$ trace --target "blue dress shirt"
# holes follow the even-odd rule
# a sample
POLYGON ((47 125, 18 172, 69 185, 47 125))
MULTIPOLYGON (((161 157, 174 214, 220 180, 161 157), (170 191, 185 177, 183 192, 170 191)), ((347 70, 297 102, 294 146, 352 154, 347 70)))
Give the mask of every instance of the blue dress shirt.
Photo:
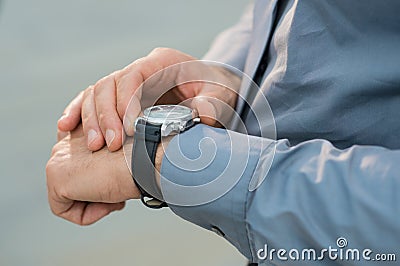
MULTIPOLYGON (((244 119, 247 130, 252 136, 245 135, 234 120, 230 130, 213 128, 200 124, 170 141, 162 165, 161 174, 167 179, 186 186, 196 186, 210 182, 224 171, 226 165, 241 175, 231 189, 215 200, 196 206, 171 205, 171 209, 179 216, 202 227, 217 232, 231 243, 249 260, 267 265, 369 265, 381 254, 394 254, 400 259, 400 130, 400 4, 397 0, 378 1, 318 0, 295 1, 263 0, 250 5, 238 24, 224 32, 218 37, 205 58, 229 64, 253 76, 265 48, 268 53, 268 61, 261 86, 261 92, 268 99, 275 117, 277 132, 276 150, 272 165, 264 181, 255 191, 249 191, 249 184, 252 178, 264 175, 263 162, 271 159, 270 140, 264 138, 251 111, 244 119), (216 150, 212 162, 197 171, 184 170, 172 161, 181 153, 194 160, 208 150, 216 150), (329 248, 338 249, 335 254, 360 251, 360 261, 329 258, 329 248), (239 168, 228 163, 233 154, 239 156, 246 153, 247 166, 239 168), (265 252, 270 253, 273 248, 272 257, 265 257, 265 252), (296 261, 296 249, 301 255, 296 261), (311 258, 301 259, 302 253, 311 258), (317 250, 315 258, 310 249, 317 250), (361 257, 366 249, 367 257, 361 257), (278 258, 278 249, 283 250, 278 258)), ((251 106, 257 109, 262 97, 256 96, 251 106)), ((243 88, 243 95, 250 93, 243 88)), ((236 108, 240 112, 241 102, 236 108)))

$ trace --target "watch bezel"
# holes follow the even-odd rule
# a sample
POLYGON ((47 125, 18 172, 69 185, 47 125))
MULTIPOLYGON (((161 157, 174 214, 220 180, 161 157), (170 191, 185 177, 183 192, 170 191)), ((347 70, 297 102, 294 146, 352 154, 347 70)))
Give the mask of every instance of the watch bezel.
POLYGON ((161 126, 161 136, 165 136, 174 135, 179 133, 194 125, 195 123, 200 122, 197 111, 194 109, 181 105, 156 105, 146 108, 143 112, 143 116, 138 117, 135 123, 135 129, 137 126, 137 124, 150 124, 154 125, 161 126), (146 113, 157 112, 157 110, 152 110, 158 108, 168 108, 173 107, 177 107, 186 109, 191 112, 178 118, 168 118, 168 116, 160 122, 160 118, 153 118, 150 116, 146 115, 146 113))

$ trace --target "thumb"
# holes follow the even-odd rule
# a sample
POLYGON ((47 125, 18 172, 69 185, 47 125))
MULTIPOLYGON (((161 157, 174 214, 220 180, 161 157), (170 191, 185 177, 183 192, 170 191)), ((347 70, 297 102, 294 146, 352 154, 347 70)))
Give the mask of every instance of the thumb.
POLYGON ((81 110, 83 98, 83 91, 76 96, 66 108, 63 113, 62 117, 57 121, 58 130, 66 132, 71 131, 76 128, 79 124, 81 120, 81 110))
POLYGON ((58 142, 63 139, 70 134, 69 133, 69 132, 62 131, 58 129, 57 132, 57 142, 58 142))

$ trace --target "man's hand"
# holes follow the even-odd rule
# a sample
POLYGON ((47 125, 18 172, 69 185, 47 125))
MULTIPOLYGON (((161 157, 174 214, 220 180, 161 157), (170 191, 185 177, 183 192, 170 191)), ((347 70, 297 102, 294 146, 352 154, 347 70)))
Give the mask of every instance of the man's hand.
POLYGON ((53 149, 51 157, 47 164, 46 171, 47 176, 48 198, 51 209, 56 215, 77 224, 84 225, 92 224, 113 211, 119 210, 123 208, 126 200, 134 198, 139 198, 140 193, 133 182, 131 175, 125 161, 124 155, 122 150, 111 153, 106 148, 93 153, 86 148, 86 139, 83 134, 82 127, 79 125, 74 131, 56 144, 53 149))
MULTIPOLYGON (((159 48, 154 50, 147 56, 135 61, 123 69, 115 72, 98 81, 95 85, 88 88, 77 96, 65 110, 58 123, 59 135, 66 135, 62 132, 72 131, 82 121, 84 134, 86 139, 86 146, 93 151, 101 149, 106 143, 110 151, 115 151, 121 148, 122 140, 123 120, 126 133, 130 135, 135 120, 141 110, 141 94, 135 92, 145 80, 159 71, 176 64, 195 60, 194 57, 172 49, 164 48, 159 48), (131 97, 135 103, 129 105, 130 110, 126 111, 131 97)), ((204 70, 210 75, 217 76, 216 80, 221 81, 220 84, 228 84, 229 88, 220 85, 197 82, 192 82, 177 86, 162 97, 159 103, 170 104, 176 104, 188 99, 194 98, 190 106, 198 110, 202 123, 214 126, 218 125, 221 117, 229 113, 223 105, 234 107, 236 102, 237 96, 236 92, 240 84, 240 79, 228 71, 217 68, 204 70)), ((184 71, 175 71, 162 79, 168 79, 166 83, 171 80, 178 82, 182 79, 182 75, 191 75, 184 71)), ((197 73, 199 68, 189 70, 197 73)))

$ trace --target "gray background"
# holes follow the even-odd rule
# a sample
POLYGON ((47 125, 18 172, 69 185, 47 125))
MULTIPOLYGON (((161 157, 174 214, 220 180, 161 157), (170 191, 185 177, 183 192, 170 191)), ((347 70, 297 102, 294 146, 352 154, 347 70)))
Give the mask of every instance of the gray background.
POLYGON ((48 209, 45 180, 45 165, 55 138, 56 122, 65 106, 77 93, 103 76, 146 54, 157 46, 173 47, 198 57, 202 56, 217 33, 235 22, 246 4, 247 0, 149 1, 107 0, 65 1, 43 0, 34 1, 8 0, 0 3, 0 86, 1 90, 0 105, 1 136, 0 171, 0 265, 97 265, 244 265, 244 258, 222 239, 190 224, 173 215, 169 210, 155 211, 148 210, 135 201, 130 201, 124 211, 116 213, 90 227, 79 227, 53 216, 48 209))

